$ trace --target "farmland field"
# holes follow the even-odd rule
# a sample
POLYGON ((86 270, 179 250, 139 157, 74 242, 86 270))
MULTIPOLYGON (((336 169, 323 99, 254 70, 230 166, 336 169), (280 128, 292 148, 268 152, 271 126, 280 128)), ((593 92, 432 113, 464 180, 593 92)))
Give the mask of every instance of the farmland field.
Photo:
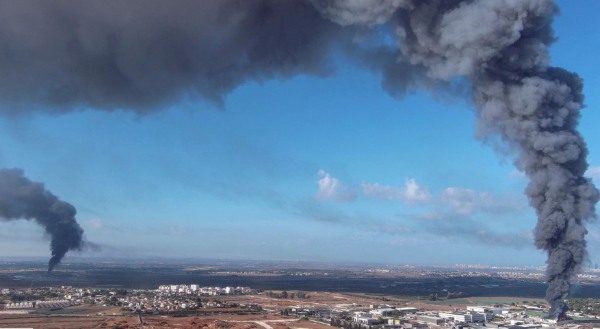
POLYGON ((489 305, 498 304, 502 304, 521 303, 524 301, 533 302, 546 303, 544 299, 538 298, 534 298, 512 297, 473 297, 469 299, 478 304, 491 304, 489 305))
POLYGON ((427 304, 436 305, 449 305, 447 306, 454 305, 465 305, 472 304, 474 303, 470 301, 465 299, 449 299, 451 300, 426 302, 427 304))

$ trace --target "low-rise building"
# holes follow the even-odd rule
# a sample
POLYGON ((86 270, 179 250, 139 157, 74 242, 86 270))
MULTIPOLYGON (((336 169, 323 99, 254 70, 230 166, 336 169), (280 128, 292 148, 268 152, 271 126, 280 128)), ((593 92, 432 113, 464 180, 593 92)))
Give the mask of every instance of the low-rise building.
POLYGON ((475 322, 485 322, 485 314, 481 313, 477 313, 471 312, 472 313, 462 312, 455 312, 451 313, 443 312, 439 312, 439 316, 440 318, 452 320, 456 322, 462 322, 466 323, 475 322))
POLYGON ((373 318, 367 317, 358 317, 360 318, 355 318, 355 320, 357 323, 367 325, 371 325, 378 324, 379 322, 378 320, 373 318))
POLYGON ((439 325, 443 324, 445 321, 443 318, 439 317, 430 316, 424 315, 417 315, 417 320, 420 321, 432 324, 439 325))

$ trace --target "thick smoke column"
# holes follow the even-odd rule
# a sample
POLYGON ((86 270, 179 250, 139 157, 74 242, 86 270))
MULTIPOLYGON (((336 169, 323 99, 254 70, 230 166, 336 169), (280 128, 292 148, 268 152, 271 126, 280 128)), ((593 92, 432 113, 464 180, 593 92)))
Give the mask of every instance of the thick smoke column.
POLYGON ((81 250, 83 246, 83 230, 75 220, 76 210, 72 205, 61 200, 46 189, 42 183, 33 182, 23 176, 22 170, 16 169, 1 169, 0 174, 0 219, 7 220, 16 220, 21 219, 34 220, 45 229, 45 231, 51 238, 50 247, 52 255, 48 267, 49 273, 57 265, 69 250, 81 250))
POLYGON ((222 106, 227 93, 249 80, 284 79, 300 74, 323 76, 331 73, 333 52, 344 52, 352 62, 381 74, 383 88, 392 95, 401 96, 416 89, 449 90, 458 82, 469 84, 478 119, 477 137, 487 141, 503 140, 516 153, 515 165, 526 173, 531 180, 526 192, 539 217, 535 232, 535 245, 548 253, 547 280, 550 284, 547 295, 553 317, 565 312, 563 301, 569 294, 569 278, 579 271, 586 258, 585 221, 594 217, 599 192, 584 175, 587 168, 585 143, 576 129, 583 104, 582 81, 576 74, 550 66, 548 48, 555 40, 551 24, 559 10, 553 0, 216 0, 167 2, 162 0, 48 1, 0 1, 0 112, 6 115, 20 115, 33 111, 64 112, 85 108, 104 110, 126 109, 142 113, 163 108, 180 101, 201 98, 222 106), (391 45, 382 34, 392 35, 397 44, 391 45))
POLYGON ((463 76, 468 77, 472 83, 474 101, 477 111, 479 137, 499 136, 517 152, 515 163, 531 180, 525 192, 537 213, 538 221, 535 231, 535 246, 548 252, 546 279, 549 284, 546 299, 551 304, 550 317, 563 316, 566 309, 563 300, 569 296, 569 279, 580 270, 587 256, 585 236, 587 232, 583 222, 595 216, 595 205, 599 199, 599 192, 585 175, 588 165, 586 159, 588 152, 585 142, 576 128, 583 107, 582 80, 574 73, 549 66, 548 46, 555 40, 551 24, 558 10, 552 0, 506 1, 421 1, 412 9, 399 12, 395 20, 403 58, 413 64, 425 66, 430 77, 446 80, 463 76))
MULTIPOLYGON (((569 279, 580 270, 587 256, 584 221, 593 218, 600 194, 590 180, 584 177, 588 165, 586 159, 588 152, 585 142, 577 130, 580 111, 583 107, 582 81, 577 74, 549 66, 548 46, 555 41, 551 24, 559 9, 552 0, 511 1, 507 0, 473 0, 375 1, 382 8, 393 4, 399 9, 392 18, 401 53, 397 61, 424 68, 428 78, 446 81, 466 76, 472 85, 474 102, 477 109, 478 137, 486 139, 490 136, 498 136, 515 150, 517 155, 515 164, 526 173, 530 180, 526 193, 537 213, 538 223, 535 229, 535 246, 548 252, 546 279, 549 284, 546 299, 551 306, 550 317, 565 318, 566 306, 563 301, 569 296, 569 279)), ((352 15, 357 4, 352 1, 319 2, 325 14, 342 25, 364 24, 369 21, 359 15, 352 15)), ((374 10, 372 24, 381 19, 381 12, 374 10)))

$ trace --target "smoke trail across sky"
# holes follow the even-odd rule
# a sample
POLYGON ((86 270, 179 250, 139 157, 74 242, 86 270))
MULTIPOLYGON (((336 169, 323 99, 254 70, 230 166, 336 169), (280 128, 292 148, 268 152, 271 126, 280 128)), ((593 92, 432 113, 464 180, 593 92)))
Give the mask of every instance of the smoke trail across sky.
POLYGON ((83 238, 83 230, 75 220, 76 210, 72 205, 61 200, 46 189, 42 183, 33 182, 23 176, 23 172, 18 169, 1 169, 0 174, 0 220, 15 220, 22 219, 33 220, 45 229, 45 233, 49 235, 51 240, 50 247, 52 255, 48 267, 49 273, 58 264, 69 250, 82 250, 84 245, 83 238))
POLYGON ((301 74, 324 76, 333 73, 335 55, 342 52, 352 62, 381 74, 384 90, 397 97, 417 89, 448 92, 457 83, 471 87, 470 95, 477 110, 477 135, 483 140, 492 142, 499 138, 517 154, 515 165, 531 178, 526 193, 538 216, 535 245, 548 253, 547 280, 550 284, 547 295, 553 317, 560 314, 569 291, 568 279, 579 270, 586 258, 585 220, 594 217, 599 192, 585 176, 587 148, 576 128, 583 106, 582 81, 577 75, 549 65, 548 47, 555 41, 552 24, 558 9, 553 0, 330 0, 253 0, 161 1, 23 1, 0 1, 0 112, 7 116, 25 115, 35 111, 62 113, 85 108, 109 111, 121 109, 142 113, 159 110, 181 101, 203 99, 223 107, 226 94, 246 82, 288 78, 301 74))

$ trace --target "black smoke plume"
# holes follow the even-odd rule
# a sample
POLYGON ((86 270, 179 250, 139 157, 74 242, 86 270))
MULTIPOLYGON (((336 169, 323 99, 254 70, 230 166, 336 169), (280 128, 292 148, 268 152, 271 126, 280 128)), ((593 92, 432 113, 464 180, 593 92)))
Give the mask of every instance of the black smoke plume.
POLYGON ((583 177, 589 165, 586 160, 588 149, 577 128, 584 99, 582 92, 583 84, 579 76, 563 69, 549 66, 548 48, 555 40, 551 23, 559 10, 553 0, 499 1, 478 0, 468 1, 415 1, 410 9, 398 11, 394 20, 403 60, 427 68, 427 76, 445 81, 466 76, 472 84, 474 104, 477 110, 478 134, 481 138, 498 136, 516 151, 515 165, 524 171, 531 181, 525 191, 537 213, 538 221, 535 231, 535 245, 548 253, 546 279, 549 284, 546 297, 551 307, 549 316, 555 318, 564 315, 566 308, 564 301, 569 295, 569 279, 580 270, 587 258, 584 221, 595 217, 595 205, 600 198, 600 194, 589 178, 583 177))
POLYGON ((50 247, 52 256, 47 266, 50 273, 69 250, 80 250, 84 247, 83 236, 83 230, 75 219, 76 209, 70 204, 61 200, 46 189, 42 183, 33 182, 23 176, 23 171, 19 169, 1 169, 0 174, 0 220, 16 220, 20 219, 33 220, 44 228, 46 233, 50 236, 50 247))
POLYGON ((515 165, 526 173, 531 180, 525 192, 538 215, 535 237, 535 245, 548 253, 546 278, 549 284, 546 300, 550 303, 552 317, 560 314, 569 292, 569 278, 579 271, 587 256, 584 222, 594 217, 599 192, 584 174, 587 168, 587 147, 577 128, 584 99, 581 79, 574 73, 550 66, 548 47, 555 41, 552 23, 559 10, 553 0, 212 0, 195 1, 131 0, 77 1, 57 0, 37 1, 0 1, 0 112, 6 115, 28 114, 33 111, 64 112, 88 108, 110 111, 120 109, 141 113, 161 109, 183 100, 206 99, 222 107, 226 94, 249 80, 285 79, 301 74, 320 76, 332 73, 334 56, 343 52, 353 62, 381 74, 383 88, 392 95, 401 96, 416 89, 451 90, 454 82, 467 82, 477 113, 477 137, 487 141, 500 139, 516 153, 515 165), (381 33, 394 40, 395 45, 382 40, 381 33))

